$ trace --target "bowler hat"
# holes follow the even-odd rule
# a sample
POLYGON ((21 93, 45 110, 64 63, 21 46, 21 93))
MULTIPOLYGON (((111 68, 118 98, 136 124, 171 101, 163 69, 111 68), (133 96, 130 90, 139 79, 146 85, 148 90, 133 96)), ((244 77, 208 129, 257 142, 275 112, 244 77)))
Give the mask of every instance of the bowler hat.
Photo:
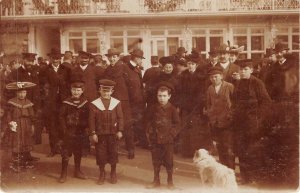
POLYGON ((197 64, 200 64, 202 59, 201 56, 198 56, 198 57, 194 55, 191 54, 186 57, 187 64, 189 62, 193 62, 197 64))
POLYGON ((33 53, 22 53, 23 59, 34 60, 35 60, 35 58, 37 54, 33 53))
POLYGON ((120 51, 115 48, 110 48, 109 50, 108 48, 108 53, 106 54, 105 55, 109 57, 110 56, 116 55, 120 55, 120 51))
POLYGON ((138 49, 134 49, 130 54, 133 56, 138 57, 144 59, 145 59, 143 55, 144 55, 144 52, 142 50, 137 48, 138 49))
POLYGON ((11 90, 21 90, 29 88, 36 86, 36 84, 31 82, 14 82, 10 83, 6 85, 6 89, 11 90))
POLYGON ((90 58, 91 56, 91 54, 87 52, 83 51, 78 51, 79 57, 84 58, 90 58))
POLYGON ((59 50, 54 49, 51 49, 51 52, 46 55, 54 59, 59 59, 64 55, 62 54, 58 51, 59 50))

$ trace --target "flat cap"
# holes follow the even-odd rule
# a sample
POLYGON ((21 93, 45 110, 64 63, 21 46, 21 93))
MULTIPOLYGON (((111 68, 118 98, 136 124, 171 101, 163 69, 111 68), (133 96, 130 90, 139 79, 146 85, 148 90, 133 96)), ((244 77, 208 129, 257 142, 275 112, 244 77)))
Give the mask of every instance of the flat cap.
POLYGON ((171 90, 171 92, 174 92, 175 89, 172 83, 166 81, 162 81, 158 83, 160 84, 157 85, 157 90, 161 88, 165 87, 171 90))
POLYGON ((117 83, 113 81, 108 79, 101 79, 99 82, 100 88, 103 89, 108 90, 112 90, 116 84, 117 83))
POLYGON ((208 71, 208 75, 223 74, 224 71, 222 67, 215 66, 215 67, 210 68, 208 71))
POLYGON ((243 68, 248 67, 253 68, 253 60, 251 59, 244 59, 242 60, 237 60, 236 63, 239 67, 243 68))

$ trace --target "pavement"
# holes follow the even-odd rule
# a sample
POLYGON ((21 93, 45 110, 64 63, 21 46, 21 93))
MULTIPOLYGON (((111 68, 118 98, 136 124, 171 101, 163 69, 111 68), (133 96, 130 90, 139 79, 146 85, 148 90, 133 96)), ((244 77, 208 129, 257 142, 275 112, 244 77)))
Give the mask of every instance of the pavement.
MULTIPOLYGON (((99 171, 95 160, 95 156, 91 154, 83 158, 81 170, 88 176, 88 180, 81 180, 73 177, 74 169, 74 163, 71 157, 69 164, 67 181, 63 184, 56 182, 60 175, 61 165, 61 159, 60 154, 50 158, 46 156, 49 151, 49 146, 47 142, 47 134, 43 134, 43 144, 35 146, 32 155, 40 158, 33 169, 25 169, 21 172, 17 173, 11 170, 8 163, 10 158, 10 153, 1 149, 1 191, 6 192, 22 192, 26 193, 37 192, 195 192, 200 193, 205 192, 247 192, 251 193, 272 192, 296 192, 291 190, 271 190, 261 189, 257 187, 245 186, 240 186, 237 191, 230 190, 212 189, 201 184, 197 168, 194 165, 191 158, 186 158, 176 155, 174 157, 174 178, 175 190, 169 190, 166 185, 166 181, 167 177, 165 169, 161 169, 161 179, 162 187, 155 189, 146 189, 146 186, 153 180, 153 170, 151 160, 151 155, 149 151, 141 148, 136 148, 136 157, 132 160, 128 160, 126 154, 120 153, 117 168, 118 184, 109 184, 108 174, 104 185, 97 185, 97 181, 99 176, 99 171)), ((107 164, 105 172, 109 174, 110 168, 107 164)))

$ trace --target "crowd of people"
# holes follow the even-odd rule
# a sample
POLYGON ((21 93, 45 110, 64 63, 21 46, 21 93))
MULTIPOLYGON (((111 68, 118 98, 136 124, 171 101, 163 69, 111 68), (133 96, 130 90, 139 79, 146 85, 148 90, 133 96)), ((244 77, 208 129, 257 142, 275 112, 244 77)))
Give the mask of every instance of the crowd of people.
POLYGON ((135 147, 139 146, 151 151, 154 171, 154 178, 151 187, 160 186, 159 174, 161 166, 165 166, 168 174, 168 185, 173 188, 173 153, 178 154, 184 157, 192 157, 196 149, 203 148, 218 156, 220 162, 230 168, 235 169, 237 165, 236 158, 240 169, 240 184, 253 184, 286 185, 290 187, 298 187, 299 175, 299 129, 299 88, 299 61, 291 55, 283 44, 279 43, 266 51, 265 57, 260 64, 249 59, 239 60, 240 47, 223 44, 216 48, 211 49, 207 60, 202 59, 200 52, 193 48, 189 55, 184 47, 179 47, 176 54, 163 57, 151 56, 151 67, 142 74, 144 54, 141 49, 134 49, 130 54, 125 56, 116 48, 110 48, 105 56, 91 54, 80 50, 76 59, 70 50, 62 54, 54 49, 48 54, 49 62, 40 57, 34 66, 36 53, 24 53, 22 62, 13 61, 6 65, 2 63, 1 76, 1 146, 12 149, 12 155, 10 168, 17 172, 33 167, 38 158, 31 155, 33 144, 40 144, 43 128, 49 135, 50 151, 48 156, 52 157, 60 153, 62 157, 62 168, 59 182, 66 182, 68 164, 70 156, 74 155, 75 177, 82 179, 87 178, 80 168, 82 157, 89 152, 91 145, 96 147, 96 161, 100 173, 98 184, 103 184, 105 177, 105 164, 111 164, 111 183, 117 183, 116 168, 118 161, 118 144, 123 138, 129 159, 135 159, 135 147))

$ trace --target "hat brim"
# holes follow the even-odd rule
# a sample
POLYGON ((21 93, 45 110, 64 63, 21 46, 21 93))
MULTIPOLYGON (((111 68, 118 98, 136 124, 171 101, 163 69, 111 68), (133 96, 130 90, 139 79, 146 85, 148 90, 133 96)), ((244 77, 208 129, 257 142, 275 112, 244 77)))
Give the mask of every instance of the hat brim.
POLYGON ((10 83, 6 85, 6 89, 11 90, 21 90, 31 88, 35 86, 36 86, 36 84, 31 82, 13 82, 11 83, 10 83))
POLYGON ((145 59, 143 56, 137 55, 131 52, 130 55, 140 58, 145 59))

